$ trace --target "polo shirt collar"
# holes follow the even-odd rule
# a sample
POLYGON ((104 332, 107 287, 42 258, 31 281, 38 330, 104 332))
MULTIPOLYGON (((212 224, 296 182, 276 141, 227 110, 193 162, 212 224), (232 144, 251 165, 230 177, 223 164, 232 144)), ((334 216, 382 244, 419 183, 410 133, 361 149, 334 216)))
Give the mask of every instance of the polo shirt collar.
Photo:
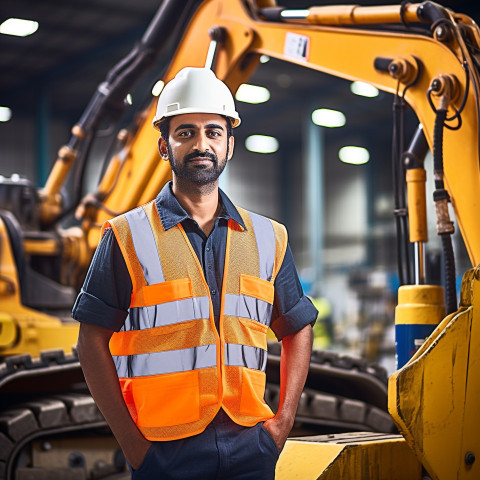
MULTIPOLYGON (((163 188, 156 198, 155 202, 164 229, 167 230, 187 219, 190 219, 190 217, 180 204, 174 195, 172 189, 172 183, 170 180, 163 188)), ((219 218, 223 218, 227 220, 232 219, 245 231, 246 229, 245 225, 238 211, 234 205, 223 191, 219 188, 219 193, 222 204, 222 208, 219 215, 219 218)))

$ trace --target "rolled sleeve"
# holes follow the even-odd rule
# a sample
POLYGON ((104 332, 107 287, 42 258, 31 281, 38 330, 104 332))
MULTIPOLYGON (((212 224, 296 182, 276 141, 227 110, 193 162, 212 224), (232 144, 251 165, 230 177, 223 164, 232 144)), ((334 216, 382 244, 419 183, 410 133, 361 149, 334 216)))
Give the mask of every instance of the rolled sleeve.
POLYGON ((271 328, 279 341, 286 337, 299 331, 309 324, 313 326, 318 316, 318 312, 308 297, 304 295, 298 276, 290 246, 287 246, 286 253, 281 267, 275 281, 275 296, 272 315, 271 328))
POLYGON ((121 309, 116 308, 106 304, 104 301, 85 291, 81 291, 75 303, 72 314, 73 318, 81 322, 95 324, 116 331, 120 330, 127 316, 127 312, 121 309))
POLYGON ((104 234, 96 250, 88 271, 81 291, 77 298, 72 311, 72 317, 80 322, 94 324, 116 331, 120 330, 127 316, 132 292, 132 283, 124 259, 112 230, 108 229, 104 234))
POLYGON ((309 324, 313 326, 317 318, 318 312, 308 297, 303 295, 294 307, 281 316, 276 318, 271 327, 275 334, 278 340, 280 340, 287 336, 295 333, 302 329, 309 324))

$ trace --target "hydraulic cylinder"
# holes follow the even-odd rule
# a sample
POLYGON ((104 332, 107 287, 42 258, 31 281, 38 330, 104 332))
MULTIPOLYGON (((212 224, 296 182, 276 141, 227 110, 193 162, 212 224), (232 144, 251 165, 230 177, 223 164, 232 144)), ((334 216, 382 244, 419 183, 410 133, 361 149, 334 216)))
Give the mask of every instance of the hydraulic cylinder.
POLYGON ((406 364, 416 351, 430 335, 445 316, 444 294, 443 287, 434 285, 406 285, 400 287, 398 293, 398 304, 395 311, 395 333, 396 355, 396 364, 397 370, 406 364))

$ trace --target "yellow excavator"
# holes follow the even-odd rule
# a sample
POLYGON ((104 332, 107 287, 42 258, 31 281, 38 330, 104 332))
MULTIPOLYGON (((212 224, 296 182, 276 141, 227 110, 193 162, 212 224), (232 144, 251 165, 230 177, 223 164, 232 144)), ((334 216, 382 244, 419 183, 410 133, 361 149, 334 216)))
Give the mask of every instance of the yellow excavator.
MULTIPOLYGON (((322 6, 290 11, 270 0, 185 0, 179 10, 176 0, 164 0, 147 30, 130 54, 111 70, 74 127, 69 142, 59 150, 58 158, 43 189, 22 178, 3 178, 0 191, 0 479, 125 479, 125 461, 85 386, 75 353, 78 327, 68 315, 98 241, 103 221, 153 199, 169 177, 168 164, 160 161, 156 148, 157 135, 150 123, 155 108, 154 101, 138 115, 130 127, 119 131, 108 157, 108 165, 95 191, 81 196, 81 183, 95 134, 105 119, 117 120, 133 83, 149 68, 158 68, 158 77, 167 83, 183 66, 211 67, 233 92, 252 75, 263 55, 350 80, 360 80, 392 94, 400 122, 405 104, 416 114, 419 126, 409 146, 404 148, 400 123, 393 136, 395 217, 398 235, 400 287, 395 315, 398 369, 388 380, 388 410, 385 372, 363 361, 315 351, 305 391, 298 409, 296 437, 289 439, 277 465, 277 479, 338 479, 443 480, 480 478, 480 415, 476 404, 480 395, 480 340, 477 334, 480 304, 480 230, 477 218, 480 205, 479 105, 480 30, 472 19, 430 1, 378 7, 322 6), (444 251, 445 287, 425 284, 425 246, 427 235, 424 157, 429 149, 433 153, 434 167, 436 226, 444 251), (449 204, 453 209, 473 268, 464 273, 458 306, 449 204), (155 59, 169 45, 168 65, 158 66, 155 59), (414 276, 405 266, 413 264, 414 276), (70 196, 63 194, 68 183, 70 196)), ((274 405, 277 393, 279 347, 274 345, 269 353, 267 400, 274 405)))

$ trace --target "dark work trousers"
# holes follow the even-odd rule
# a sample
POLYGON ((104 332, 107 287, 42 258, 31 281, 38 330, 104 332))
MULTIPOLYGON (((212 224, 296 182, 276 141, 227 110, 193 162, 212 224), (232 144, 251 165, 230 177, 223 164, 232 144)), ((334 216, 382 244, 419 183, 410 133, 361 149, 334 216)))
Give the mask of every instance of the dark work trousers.
POLYGON ((279 454, 278 449, 273 439, 263 426, 263 422, 251 427, 244 427, 236 424, 221 410, 207 428, 200 434, 183 439, 163 442, 153 442, 142 463, 137 470, 132 472, 132 480, 273 480, 275 476, 275 468, 279 454))

